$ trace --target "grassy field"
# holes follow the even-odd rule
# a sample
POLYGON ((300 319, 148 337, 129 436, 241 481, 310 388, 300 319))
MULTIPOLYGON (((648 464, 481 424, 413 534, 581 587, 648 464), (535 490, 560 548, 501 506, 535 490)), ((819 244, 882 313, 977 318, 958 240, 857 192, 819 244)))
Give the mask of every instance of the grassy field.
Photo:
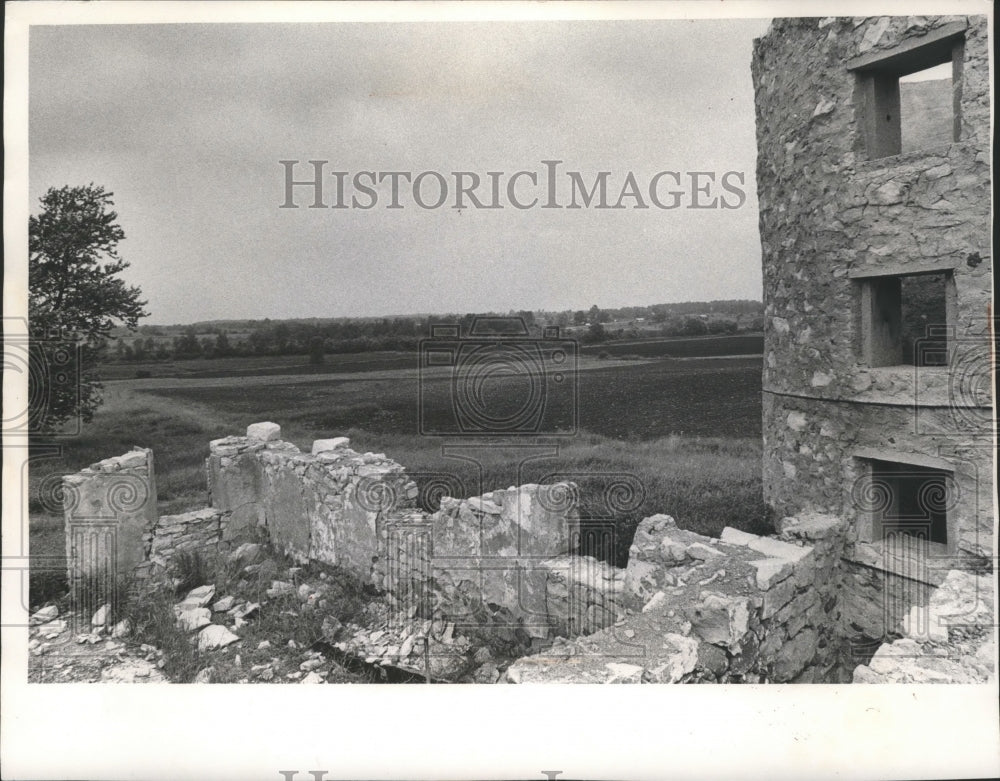
MULTIPOLYGON (((374 351, 326 355, 323 364, 311 364, 307 355, 255 356, 113 363, 102 366, 99 373, 103 380, 123 380, 144 377, 202 378, 285 375, 289 374, 314 375, 330 373, 349 373, 418 368, 418 353, 413 351, 374 351)), ((759 355, 763 350, 762 334, 739 334, 735 335, 692 337, 662 337, 578 346, 579 355, 588 356, 604 354, 611 357, 634 356, 648 359, 748 355, 759 355)))
POLYGON ((194 359, 167 361, 112 363, 102 366, 99 373, 103 380, 131 379, 139 376, 188 378, 200 378, 299 374, 308 375, 335 372, 362 372, 392 369, 417 369, 417 354, 413 352, 378 351, 327 355, 322 364, 311 364, 307 355, 264 356, 194 359))
POLYGON ((763 334, 757 333, 720 336, 688 337, 670 337, 612 342, 585 346, 580 349, 582 354, 595 354, 606 353, 611 356, 635 355, 647 358, 658 358, 669 357, 678 358, 741 355, 760 355, 763 351, 763 334))
MULTIPOLYGON (((443 451, 445 440, 420 434, 416 375, 411 371, 385 372, 366 379, 308 381, 272 385, 241 383, 238 377, 214 387, 175 387, 141 391, 128 382, 107 384, 105 404, 80 436, 62 440, 58 456, 34 452, 31 465, 30 538, 32 559, 61 554, 64 545, 61 513, 46 496, 46 476, 73 472, 93 462, 139 445, 152 448, 156 456, 159 509, 165 515, 207 504, 204 467, 209 440, 245 430, 248 423, 269 419, 282 424, 284 438, 307 450, 314 438, 347 434, 358 451, 384 452, 404 465, 422 487, 431 510, 436 486, 445 485, 453 495, 470 496, 524 482, 571 479, 580 484, 581 514, 595 531, 585 550, 623 565, 636 522, 655 512, 671 513, 682 527, 715 536, 727 525, 755 532, 770 531, 770 518, 760 492, 760 358, 658 360, 636 363, 607 362, 577 374, 576 434, 554 438, 517 437, 464 452, 474 463, 443 451)), ((451 404, 448 379, 440 376, 425 385, 424 404, 431 419, 451 404)), ((58 572, 45 574, 42 567, 32 578, 31 602, 36 605, 57 594, 64 584, 58 572)), ((345 361, 343 371, 357 372, 355 364, 345 361)))

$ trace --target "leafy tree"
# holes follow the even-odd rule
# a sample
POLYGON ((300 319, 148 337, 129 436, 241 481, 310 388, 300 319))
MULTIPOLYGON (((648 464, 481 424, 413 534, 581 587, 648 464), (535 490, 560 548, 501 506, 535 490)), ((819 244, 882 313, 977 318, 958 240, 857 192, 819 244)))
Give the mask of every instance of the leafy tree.
POLYGON ((324 353, 325 347, 323 337, 316 335, 310 338, 308 343, 309 361, 310 365, 322 365, 324 362, 324 353))
POLYGON ((233 354, 233 349, 229 341, 227 332, 223 330, 217 334, 214 348, 214 352, 217 357, 226 357, 233 354))
POLYGON ((597 343, 605 341, 607 338, 607 334, 603 325, 599 322, 592 322, 584 338, 587 343, 597 343))
POLYGON ((274 337, 278 354, 285 354, 288 352, 289 344, 290 330, 288 324, 281 323, 274 328, 274 337))
POLYGON ((139 361, 144 361, 149 357, 145 347, 144 341, 140 339, 137 339, 133 341, 132 347, 134 360, 139 361))
POLYGON ((29 424, 34 432, 49 433, 75 415, 87 422, 101 402, 101 384, 92 371, 113 328, 119 325, 135 331, 139 318, 147 316, 139 287, 127 285, 118 275, 130 265, 119 257, 116 247, 125 236, 113 207, 113 193, 91 183, 87 186, 51 188, 40 199, 41 212, 29 217, 29 329, 34 370, 29 378, 29 424), (56 356, 72 356, 67 360, 57 360, 56 356))
POLYGON ((194 328, 189 326, 181 337, 176 337, 174 341, 174 349, 176 357, 181 358, 191 358, 198 357, 202 351, 202 344, 199 340, 196 332, 194 328))
POLYGON ((708 328, 705 322, 701 319, 697 317, 688 317, 684 320, 683 331, 683 335, 696 336, 700 336, 708 333, 708 328))

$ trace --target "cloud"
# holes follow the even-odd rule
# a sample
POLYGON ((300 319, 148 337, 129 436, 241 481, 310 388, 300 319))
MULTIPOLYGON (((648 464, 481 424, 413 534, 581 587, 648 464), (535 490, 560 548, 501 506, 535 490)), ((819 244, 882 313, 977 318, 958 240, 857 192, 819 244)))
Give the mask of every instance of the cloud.
POLYGON ((760 276, 753 177, 755 154, 749 43, 765 26, 762 21, 634 22, 281 25, 171 25, 39 27, 31 29, 30 90, 31 192, 35 198, 49 186, 92 180, 115 188, 132 278, 148 295, 155 322, 243 316, 299 316, 490 308, 579 307, 586 300, 608 306, 686 298, 759 296, 760 276), (541 170, 541 159, 555 158, 591 177, 599 170, 613 170, 619 183, 627 171, 743 169, 750 198, 742 210, 699 215, 689 212, 599 213, 400 211, 282 212, 282 173, 278 159, 327 159, 346 170, 541 170), (709 270, 700 274, 680 273, 694 262, 709 270))

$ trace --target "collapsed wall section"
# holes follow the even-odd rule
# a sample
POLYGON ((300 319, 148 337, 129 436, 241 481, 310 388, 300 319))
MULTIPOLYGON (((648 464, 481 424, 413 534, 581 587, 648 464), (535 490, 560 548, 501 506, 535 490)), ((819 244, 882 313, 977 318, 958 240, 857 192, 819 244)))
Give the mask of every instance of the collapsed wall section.
MULTIPOLYGON (((436 513, 404 512, 392 516, 387 527, 385 566, 379 569, 381 586, 394 598, 402 611, 427 617, 445 614, 461 629, 470 630, 485 626, 516 634, 521 644, 547 639, 568 621, 566 605, 557 608, 558 581, 566 592, 566 574, 578 571, 587 559, 567 556, 580 527, 575 502, 575 486, 563 482, 549 485, 526 484, 467 499, 444 497, 436 513)), ((592 609, 592 620, 601 620, 592 609)))
POLYGON ((845 649, 836 629, 840 608, 839 573, 844 541, 844 523, 830 516, 815 514, 783 520, 780 538, 761 537, 726 527, 718 540, 680 529, 669 515, 652 516, 639 524, 623 578, 622 601, 625 610, 609 628, 569 641, 557 641, 551 650, 518 660, 506 671, 509 683, 590 682, 594 683, 689 682, 801 682, 849 680, 849 671, 843 665, 845 649))

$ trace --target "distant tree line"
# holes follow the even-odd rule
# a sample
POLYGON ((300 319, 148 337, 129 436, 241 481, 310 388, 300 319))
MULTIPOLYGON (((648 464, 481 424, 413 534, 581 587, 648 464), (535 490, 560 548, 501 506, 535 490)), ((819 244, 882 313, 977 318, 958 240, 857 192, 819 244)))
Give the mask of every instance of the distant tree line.
MULTIPOLYGON (((326 353, 356 353, 374 351, 414 351, 436 324, 458 324, 461 337, 473 335, 473 323, 480 320, 476 333, 481 333, 484 327, 503 327, 503 319, 519 321, 530 337, 541 336, 543 327, 557 325, 585 343, 667 336, 695 336, 760 331, 764 327, 761 302, 739 300, 733 301, 693 302, 602 310, 594 304, 587 310, 552 312, 517 311, 456 315, 295 320, 220 321, 179 326, 140 326, 133 338, 115 340, 108 351, 111 358, 121 362, 140 362, 245 356, 307 355, 311 363, 322 363, 326 353)), ((518 336, 514 326, 499 332, 518 336)))

